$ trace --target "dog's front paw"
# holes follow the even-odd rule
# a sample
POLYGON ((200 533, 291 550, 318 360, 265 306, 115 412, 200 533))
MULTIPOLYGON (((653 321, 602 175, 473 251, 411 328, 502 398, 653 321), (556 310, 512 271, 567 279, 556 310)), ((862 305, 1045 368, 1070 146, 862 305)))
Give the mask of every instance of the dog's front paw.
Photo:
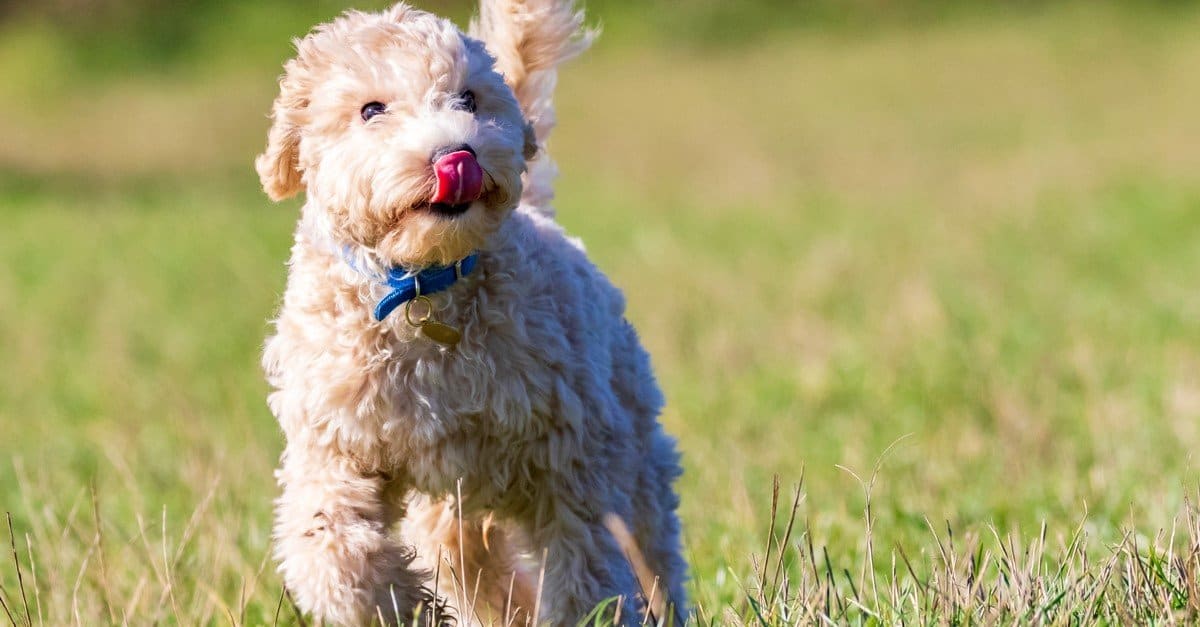
POLYGON ((376 620, 386 625, 425 627, 453 627, 457 625, 456 617, 451 613, 444 600, 437 596, 435 592, 425 587, 418 589, 414 597, 407 599, 407 605, 401 597, 401 591, 392 586, 387 591, 383 599, 379 600, 376 620))

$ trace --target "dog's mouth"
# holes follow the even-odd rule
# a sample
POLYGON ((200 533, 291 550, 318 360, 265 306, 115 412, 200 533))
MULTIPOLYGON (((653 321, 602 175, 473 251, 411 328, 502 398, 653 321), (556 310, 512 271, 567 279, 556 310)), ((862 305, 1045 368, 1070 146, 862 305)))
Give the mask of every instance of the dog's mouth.
POLYGON ((474 202, 468 202, 453 204, 442 202, 431 202, 427 206, 431 212, 444 217, 457 217, 468 211, 474 202))
POLYGON ((483 195, 484 179, 484 171, 477 161, 475 151, 466 144, 441 151, 434 159, 432 166, 436 180, 436 188, 430 200, 430 208, 439 215, 456 216, 464 212, 483 195))

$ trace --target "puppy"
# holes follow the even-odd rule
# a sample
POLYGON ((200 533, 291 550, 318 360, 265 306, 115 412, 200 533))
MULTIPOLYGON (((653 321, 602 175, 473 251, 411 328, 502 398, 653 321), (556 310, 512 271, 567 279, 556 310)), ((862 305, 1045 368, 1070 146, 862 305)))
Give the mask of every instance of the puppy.
POLYGON ((265 192, 276 201, 304 192, 283 304, 264 352, 270 407, 287 437, 278 477, 275 543, 281 574, 297 604, 317 619, 345 625, 444 621, 573 624, 617 596, 622 621, 640 624, 645 608, 668 606, 677 617, 684 616, 686 565, 680 553, 674 481, 681 472, 675 445, 656 420, 663 402, 646 353, 624 315, 623 297, 552 218, 550 181, 555 170, 543 147, 555 120, 551 100, 558 64, 585 50, 591 38, 571 0, 485 0, 468 36, 446 20, 402 4, 377 14, 349 12, 298 40, 296 57, 285 63, 266 149, 255 161, 265 192), (604 523, 614 515, 625 523, 657 581, 652 600, 604 523))

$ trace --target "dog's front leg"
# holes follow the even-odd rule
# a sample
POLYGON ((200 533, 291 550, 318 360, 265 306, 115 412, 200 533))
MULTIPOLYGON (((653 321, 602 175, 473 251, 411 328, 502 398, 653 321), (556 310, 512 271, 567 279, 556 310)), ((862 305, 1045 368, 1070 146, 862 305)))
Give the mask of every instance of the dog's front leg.
POLYGON ((411 567, 412 555, 388 536, 390 509, 384 499, 385 479, 376 475, 364 475, 352 461, 333 454, 317 453, 307 447, 289 445, 278 478, 284 490, 276 505, 275 550, 286 585, 300 607, 320 620, 340 625, 362 625, 382 620, 385 624, 411 624, 418 608, 426 625, 436 612, 430 594, 422 588, 423 574, 411 567))

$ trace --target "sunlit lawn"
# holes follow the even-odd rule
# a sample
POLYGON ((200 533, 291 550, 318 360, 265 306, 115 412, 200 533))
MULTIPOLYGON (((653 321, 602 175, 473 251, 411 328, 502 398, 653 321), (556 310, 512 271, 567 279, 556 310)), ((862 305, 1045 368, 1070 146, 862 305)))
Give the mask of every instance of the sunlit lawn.
MULTIPOLYGON (((1171 524, 1198 483, 1191 454, 1200 444, 1200 64, 1200 11, 1136 20, 1116 10, 1076 8, 1036 16, 963 19, 939 26, 881 28, 863 33, 775 35, 755 45, 705 52, 658 43, 602 47, 562 77, 559 131, 552 145, 564 172, 558 203, 561 220, 585 240, 594 259, 623 289, 670 401, 664 419, 685 452, 682 512, 695 599, 712 615, 743 601, 767 534, 773 475, 786 487, 805 478, 794 542, 827 547, 833 568, 861 575, 865 547, 864 484, 879 464, 871 495, 877 567, 887 571, 896 546, 921 565, 937 551, 930 527, 991 538, 989 529, 1067 538, 1082 523, 1099 553, 1131 524, 1145 541, 1171 524)), ((281 290, 296 203, 273 207, 256 189, 249 162, 260 144, 278 65, 273 62, 215 75, 115 80, 86 100, 53 100, 32 113, 27 100, 0 99, 0 132, 14 139, 0 149, 0 509, 11 511, 34 621, 63 622, 273 622, 281 587, 267 558, 274 465, 283 442, 265 406, 257 353, 281 290)), ((0 567, 5 600, 22 609, 14 567, 0 567)))

